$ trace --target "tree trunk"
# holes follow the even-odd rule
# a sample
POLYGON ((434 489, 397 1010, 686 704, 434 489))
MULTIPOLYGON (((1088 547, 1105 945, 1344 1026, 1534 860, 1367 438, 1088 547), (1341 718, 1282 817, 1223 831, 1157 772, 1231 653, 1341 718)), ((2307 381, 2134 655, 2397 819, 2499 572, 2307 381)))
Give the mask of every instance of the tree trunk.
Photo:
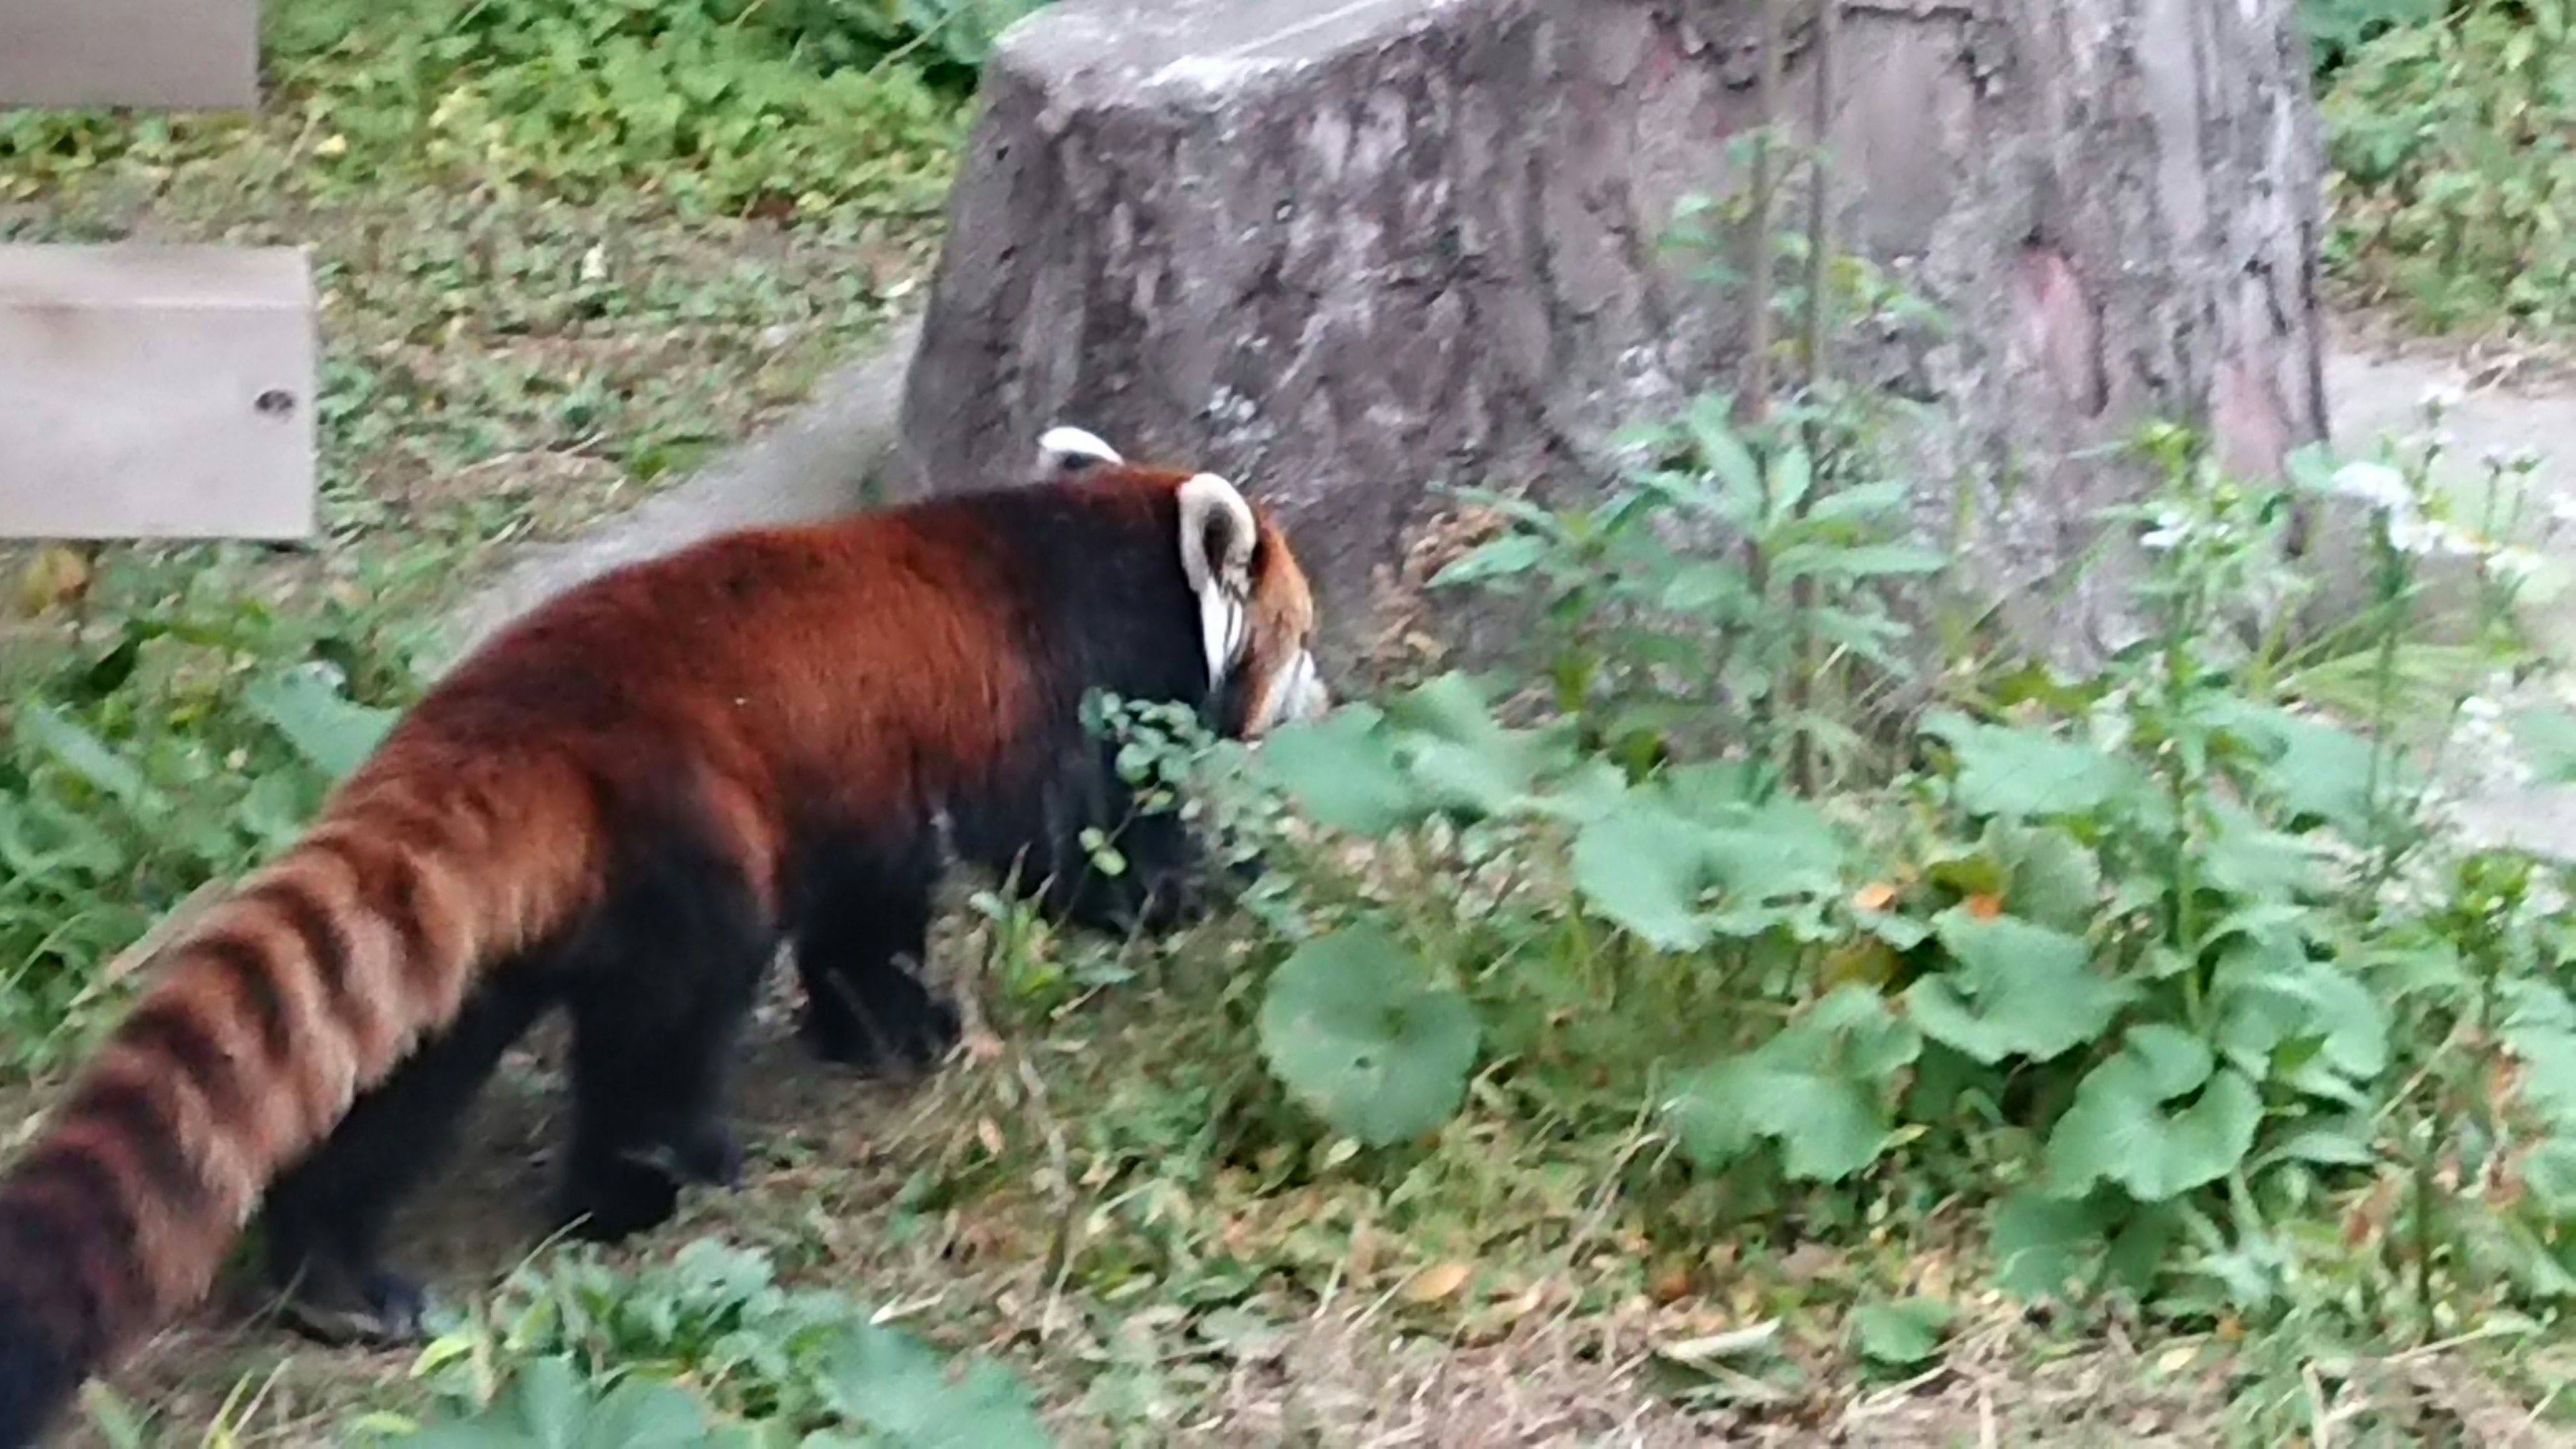
MULTIPOLYGON (((990 67, 904 407, 905 471, 924 490, 1017 473, 1039 431, 1058 420, 1089 427, 1132 453, 1221 470, 1285 511, 1325 595, 1331 660, 1346 667, 1419 617, 1409 589, 1445 546, 1443 484, 1562 492, 1600 483, 1612 429, 1728 381, 1748 333, 1739 297, 1693 280, 1694 261, 1657 247, 1681 199, 1738 188, 1727 142, 1757 124, 1759 10, 1748 0, 1063 0, 1010 32, 990 67)), ((1945 534, 1968 488, 1966 571, 2034 641, 2077 656, 2120 642, 2123 566, 2089 564, 2105 504, 2138 493, 2139 465, 2097 451, 2157 416, 2207 427, 2231 466, 2261 474, 2324 428, 2316 278, 2321 160, 2292 0, 1845 1, 1831 135, 1838 236, 1930 297, 1949 327, 1860 338, 1835 367, 1940 405, 1947 424, 1920 439, 1924 518, 1945 534)), ((1788 0, 1783 123, 1810 127, 1814 0, 1788 0)), ((1480 653, 1494 624, 1458 612, 1436 628, 1480 653)))

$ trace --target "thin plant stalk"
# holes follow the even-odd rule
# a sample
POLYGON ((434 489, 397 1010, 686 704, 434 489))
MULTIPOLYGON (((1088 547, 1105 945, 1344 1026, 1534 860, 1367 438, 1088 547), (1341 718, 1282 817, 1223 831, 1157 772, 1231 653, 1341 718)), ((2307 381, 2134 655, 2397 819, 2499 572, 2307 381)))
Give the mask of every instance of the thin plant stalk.
MULTIPOLYGON (((1778 128, 1785 33, 1784 0, 1765 0, 1761 7, 1761 56, 1757 96, 1758 122, 1754 137, 1749 280, 1751 370, 1738 404, 1767 491, 1772 472, 1770 452, 1759 433, 1770 415, 1774 383, 1772 369, 1776 240, 1772 229, 1779 183, 1778 128)), ((1747 580, 1754 598, 1768 600, 1770 592, 1769 560, 1761 540, 1748 536, 1745 547, 1747 580)), ((1777 699, 1765 699, 1753 718, 1776 723, 1777 699)), ((1774 743, 1766 724, 1758 749, 1768 756, 1774 743)), ((1762 513, 1770 514, 1767 496, 1762 513)))
MULTIPOLYGON (((1815 411, 1829 385, 1830 271, 1835 244, 1831 222, 1832 178, 1827 145, 1837 98, 1836 58, 1840 15, 1839 0, 1819 0, 1815 32, 1810 180, 1808 200, 1808 267, 1805 327, 1806 394, 1810 400, 1808 435, 1811 462, 1817 477, 1793 514, 1802 523, 1826 474, 1826 440, 1815 411)), ((1813 576, 1802 576, 1792 582, 1794 641, 1792 665, 1787 683, 1792 745, 1791 777, 1799 793, 1812 796, 1820 788, 1812 737, 1805 723, 1814 701, 1817 678, 1823 667, 1817 656, 1813 576)))
POLYGON ((1782 54, 1786 42, 1782 0, 1763 0, 1760 44, 1761 54, 1757 95, 1758 123, 1754 137, 1749 278, 1751 371, 1739 406, 1744 420, 1757 426, 1768 417, 1772 400, 1773 301, 1776 240, 1772 229, 1779 186, 1778 126, 1782 83, 1782 54))

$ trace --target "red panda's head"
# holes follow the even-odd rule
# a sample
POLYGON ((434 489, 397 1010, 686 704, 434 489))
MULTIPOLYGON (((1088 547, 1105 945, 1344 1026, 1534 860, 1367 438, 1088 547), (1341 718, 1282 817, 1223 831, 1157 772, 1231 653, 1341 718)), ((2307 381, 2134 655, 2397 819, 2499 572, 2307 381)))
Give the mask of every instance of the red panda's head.
MULTIPOLYGON (((1285 722, 1315 718, 1331 705, 1312 652, 1317 613, 1309 582, 1275 518, 1255 510, 1229 480, 1213 472, 1169 476, 1178 508, 1178 551, 1185 579, 1197 600, 1199 627, 1219 728, 1230 736, 1254 742, 1285 722)), ((1044 477, 1071 477, 1102 467, 1126 467, 1124 458, 1097 436, 1076 428, 1056 427, 1040 437, 1039 472, 1044 477)))

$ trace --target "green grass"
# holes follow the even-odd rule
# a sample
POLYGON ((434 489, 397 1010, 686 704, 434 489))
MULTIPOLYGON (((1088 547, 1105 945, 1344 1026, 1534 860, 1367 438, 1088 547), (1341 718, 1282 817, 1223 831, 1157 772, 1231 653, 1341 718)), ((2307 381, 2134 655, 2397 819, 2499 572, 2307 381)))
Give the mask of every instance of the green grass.
POLYGON ((2442 10, 2372 2, 2310 4, 2311 18, 2339 39, 2332 53, 2339 62, 2320 97, 2330 162, 2332 222, 2324 247, 2329 272, 2347 298, 2393 308, 2414 326, 2440 332, 2507 329, 2560 338, 2576 317, 2576 152, 2567 139, 2576 117, 2576 7, 2563 0, 2473 0, 2442 10))
MULTIPOLYGON (((541 21, 543 6, 352 7, 311 0, 272 8, 272 89, 257 120, 23 113, 0 123, 0 238, 66 242, 122 237, 310 246, 322 300, 324 496, 334 539, 391 529, 404 541, 492 541, 532 529, 554 532, 620 503, 803 396, 823 367, 864 339, 920 271, 956 141, 960 101, 903 68, 811 73, 755 35, 708 20, 636 36, 541 21)), ((599 16, 631 22, 653 7, 601 6, 599 16)))

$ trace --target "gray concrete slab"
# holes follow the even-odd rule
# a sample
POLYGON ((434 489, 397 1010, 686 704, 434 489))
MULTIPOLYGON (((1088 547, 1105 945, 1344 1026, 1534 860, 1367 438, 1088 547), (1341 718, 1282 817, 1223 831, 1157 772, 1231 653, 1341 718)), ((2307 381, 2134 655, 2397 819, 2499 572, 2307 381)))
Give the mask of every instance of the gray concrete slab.
MULTIPOLYGON (((2451 437, 2434 475, 2456 499, 2471 501, 2483 490, 2484 454, 2530 449, 2541 457, 2530 515, 2535 526, 2552 497, 2576 503, 2576 395, 2544 384, 2529 388, 2489 387, 2465 390, 2444 413, 2441 426, 2451 437)), ((2347 346, 2328 353, 2326 382, 2337 453, 2347 457, 2370 452, 2381 436, 2410 434, 2425 426, 2422 402, 2429 388, 2460 388, 2459 370, 2439 359, 2383 354, 2347 346)), ((2463 770, 2457 814, 2464 830, 2474 839, 2523 847, 2576 861, 2576 787, 2483 782, 2463 770)), ((2523 624, 2541 651, 2563 670, 2576 656, 2576 532, 2563 531, 2543 549, 2544 564, 2524 597, 2523 624)), ((2548 703, 2556 694, 2557 680, 2541 680, 2520 691, 2516 704, 2548 703)), ((2538 544, 2537 527, 2526 527, 2525 537, 2538 544)))
POLYGON ((518 614, 558 592, 622 565, 666 553, 720 531, 825 518, 863 504, 869 482, 891 458, 903 379, 917 341, 918 319, 908 319, 890 332, 878 348, 827 377, 810 403, 782 423, 726 453, 701 472, 577 539, 536 546, 460 611, 452 635, 460 653, 518 614))
POLYGON ((115 106, 165 110, 247 110, 258 106, 259 0, 0 0, 0 105, 72 108, 115 106))
POLYGON ((298 247, 164 246, 122 242, 107 245, 0 245, 0 537, 38 539, 303 538, 313 530, 316 504, 317 303, 308 258, 298 247))

